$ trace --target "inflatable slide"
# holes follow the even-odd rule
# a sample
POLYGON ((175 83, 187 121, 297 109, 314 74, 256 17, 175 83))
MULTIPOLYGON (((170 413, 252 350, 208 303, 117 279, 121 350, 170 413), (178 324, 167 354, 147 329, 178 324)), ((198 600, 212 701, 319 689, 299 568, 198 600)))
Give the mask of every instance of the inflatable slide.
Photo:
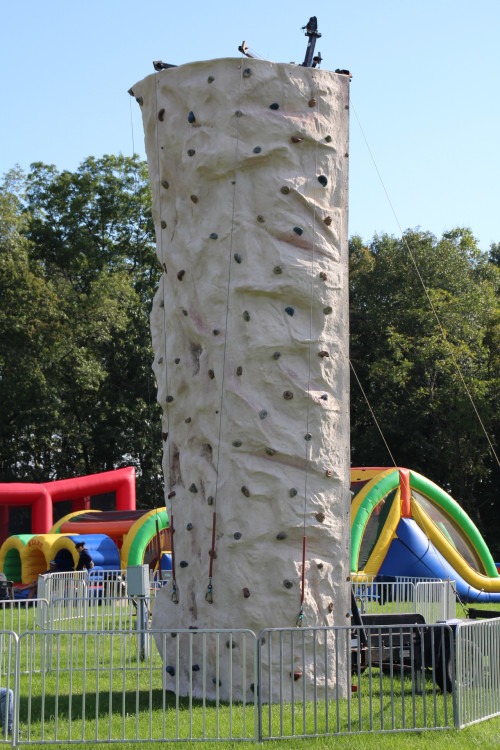
POLYGON ((468 515, 445 491, 418 473, 406 468, 352 468, 351 473, 351 572, 373 576, 404 576, 443 579, 453 579, 456 583, 457 593, 463 602, 500 603, 500 577, 495 563, 482 536, 468 515))

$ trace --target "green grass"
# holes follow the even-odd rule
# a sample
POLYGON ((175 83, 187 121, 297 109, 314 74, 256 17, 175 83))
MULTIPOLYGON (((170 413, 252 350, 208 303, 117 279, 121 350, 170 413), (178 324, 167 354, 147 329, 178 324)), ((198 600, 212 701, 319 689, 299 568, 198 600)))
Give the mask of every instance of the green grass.
MULTIPOLYGON (((156 652, 152 662, 144 662, 139 658, 136 635, 112 639, 109 632, 104 638, 88 633, 84 649, 81 636, 66 634, 54 639, 49 652, 30 648, 40 640, 36 635, 32 644, 25 638, 21 679, 20 723, 24 741, 35 747, 59 748, 70 743, 84 743, 86 748, 136 748, 141 744, 149 748, 197 747, 210 750, 241 747, 250 744, 235 740, 213 741, 214 736, 253 738, 254 724, 254 707, 250 704, 219 705, 217 712, 212 703, 175 697, 172 693, 164 693, 161 684, 162 665, 156 652), (147 741, 144 737, 178 736, 183 742, 147 741), (44 738, 58 738, 60 745, 39 743, 44 738), (109 741, 116 736, 128 737, 126 742, 109 741), (50 669, 40 671, 41 664, 50 669), (28 656, 36 653, 31 663, 28 656)), ((364 733, 321 737, 292 738, 265 741, 262 746, 279 750, 289 748, 354 750, 358 748, 462 750, 473 748, 500 748, 500 717, 462 730, 430 730, 435 724, 453 722, 450 696, 447 700, 428 682, 422 695, 416 694, 408 680, 392 680, 374 673, 372 681, 367 673, 360 678, 358 695, 351 698, 351 729, 364 733), (378 729, 383 725, 384 733, 370 731, 370 715, 365 697, 371 690, 373 726, 378 729), (412 724, 420 729, 407 732, 390 732, 392 725, 398 729, 412 724), (420 731, 422 726, 428 727, 430 731, 420 731)), ((337 733, 347 732, 348 700, 338 703, 308 701, 304 704, 264 707, 264 731, 273 735, 320 734, 326 730, 337 733)), ((32 610, 27 618, 34 627, 32 610)), ((488 609, 495 609, 494 605, 483 605, 488 609)))

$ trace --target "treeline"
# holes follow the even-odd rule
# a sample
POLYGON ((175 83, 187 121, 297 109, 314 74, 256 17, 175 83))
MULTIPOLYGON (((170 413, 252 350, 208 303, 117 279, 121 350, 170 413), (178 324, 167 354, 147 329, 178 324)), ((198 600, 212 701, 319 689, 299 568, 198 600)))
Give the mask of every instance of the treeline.
MULTIPOLYGON (((151 367, 149 309, 161 273, 155 254, 146 165, 136 158, 107 156, 87 159, 74 174, 37 162, 26 175, 15 169, 5 176, 0 192, 0 481, 43 481, 135 465, 139 501, 146 507, 163 503, 161 419, 151 367)), ((493 552, 500 557, 500 523, 496 513, 500 474, 497 461, 500 411, 500 245, 493 245, 488 255, 480 251, 470 229, 457 229, 438 239, 426 232, 410 231, 401 240, 385 234, 366 244, 357 236, 350 241, 351 432, 353 465, 401 465, 416 469, 446 489, 464 506, 483 532, 493 552)))

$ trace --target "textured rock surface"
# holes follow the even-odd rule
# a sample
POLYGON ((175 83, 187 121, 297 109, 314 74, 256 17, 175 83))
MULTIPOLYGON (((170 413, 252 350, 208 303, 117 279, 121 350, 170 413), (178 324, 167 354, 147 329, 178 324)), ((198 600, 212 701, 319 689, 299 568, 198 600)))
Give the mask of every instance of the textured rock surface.
MULTIPOLYGON (((172 603, 172 585, 162 592, 155 606, 153 626, 169 628, 245 627, 257 632, 266 627, 293 627, 301 610, 303 538, 306 534, 303 625, 345 625, 349 604, 349 447, 347 251, 348 78, 331 72, 257 60, 223 59, 185 65, 150 76, 132 87, 143 113, 159 259, 164 271, 151 316, 158 398, 163 408, 164 470, 168 508, 173 516, 178 603, 172 603), (213 603, 207 603, 214 518, 216 523, 212 578, 213 603)), ((191 677, 187 669, 178 676, 181 692, 191 677)), ((248 685, 233 685, 233 691, 248 695, 248 685)))

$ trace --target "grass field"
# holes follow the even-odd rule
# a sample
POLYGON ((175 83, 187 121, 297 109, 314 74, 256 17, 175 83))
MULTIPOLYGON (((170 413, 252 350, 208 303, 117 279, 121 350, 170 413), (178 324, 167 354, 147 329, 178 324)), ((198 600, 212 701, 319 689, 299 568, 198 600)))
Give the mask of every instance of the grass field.
MULTIPOLYGON (((22 653, 20 716, 22 742, 35 747, 61 747, 71 743, 85 744, 85 748, 137 748, 140 744, 152 748, 235 748, 253 744, 255 714, 253 704, 218 705, 187 698, 180 699, 162 689, 162 664, 156 651, 147 663, 137 656, 137 635, 118 634, 116 640, 108 631, 102 640, 91 632, 84 637, 68 633, 53 637, 48 662, 46 649, 33 649, 27 638, 22 653), (213 741, 213 737, 235 737, 249 739, 243 743, 239 740, 213 741), (182 741, 149 740, 158 737, 177 737, 182 741), (115 742, 118 737, 128 738, 125 742, 115 742)), ((264 735, 292 735, 286 739, 265 741, 262 746, 277 749, 290 748, 356 750, 360 748, 463 750, 471 748, 500 748, 500 718, 489 720, 460 731, 430 728, 453 723, 451 695, 446 698, 430 683, 417 695, 409 680, 392 680, 376 673, 363 675, 358 685, 358 694, 343 702, 313 702, 277 705, 263 708, 264 735), (315 735, 330 731, 336 736, 297 738, 296 734, 315 735), (390 731, 413 727, 413 731, 390 731)), ((35 611, 30 609, 23 624, 36 629, 35 611)), ((13 620, 9 629, 17 630, 13 620)), ((458 607, 457 616, 464 616, 458 607)))

